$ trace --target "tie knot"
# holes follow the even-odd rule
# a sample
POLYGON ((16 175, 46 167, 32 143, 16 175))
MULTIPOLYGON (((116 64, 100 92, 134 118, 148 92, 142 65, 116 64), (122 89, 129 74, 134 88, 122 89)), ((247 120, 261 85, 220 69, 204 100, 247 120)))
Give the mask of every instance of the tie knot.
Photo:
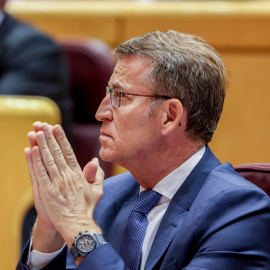
POLYGON ((148 214, 148 213, 152 208, 159 200, 161 196, 162 195, 158 193, 153 190, 143 190, 136 200, 133 209, 133 211, 139 212, 141 213, 148 214))

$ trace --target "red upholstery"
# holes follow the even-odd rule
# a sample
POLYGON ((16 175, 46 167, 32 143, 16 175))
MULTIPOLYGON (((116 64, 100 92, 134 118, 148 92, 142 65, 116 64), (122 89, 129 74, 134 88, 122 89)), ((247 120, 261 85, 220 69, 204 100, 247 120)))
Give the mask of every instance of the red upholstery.
POLYGON ((234 169, 245 178, 253 183, 262 189, 270 196, 270 163, 252 163, 250 164, 246 164, 235 166, 234 169))
MULTIPOLYGON (((73 122, 69 130, 71 143, 79 163, 82 167, 94 157, 98 157, 98 154, 100 147, 99 137, 100 123, 96 121, 95 116, 96 111, 105 94, 105 89, 115 66, 115 61, 112 55, 110 47, 100 40, 90 38, 88 39, 69 39, 59 41, 59 44, 67 58, 70 71, 71 96, 74 103, 74 113, 73 122)), ((111 169, 112 165, 110 163, 106 163, 100 160, 101 165, 107 177, 111 174, 111 169)))

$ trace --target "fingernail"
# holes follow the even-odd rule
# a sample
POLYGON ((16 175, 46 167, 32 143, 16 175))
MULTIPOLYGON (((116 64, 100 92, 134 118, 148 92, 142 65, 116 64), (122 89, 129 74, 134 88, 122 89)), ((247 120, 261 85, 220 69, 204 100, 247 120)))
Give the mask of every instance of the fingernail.
POLYGON ((44 139, 44 134, 42 133, 38 133, 38 137, 40 141, 43 141, 44 139))
POLYGON ((56 128, 54 129, 56 133, 56 134, 60 134, 62 130, 61 126, 58 125, 54 127, 56 128))
POLYGON ((49 130, 49 128, 47 124, 43 126, 43 130, 44 132, 48 132, 49 130))

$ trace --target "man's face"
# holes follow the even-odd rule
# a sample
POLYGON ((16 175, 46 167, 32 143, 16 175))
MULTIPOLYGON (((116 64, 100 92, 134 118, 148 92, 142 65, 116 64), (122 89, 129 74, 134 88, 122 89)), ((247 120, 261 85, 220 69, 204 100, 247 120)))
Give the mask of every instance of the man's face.
MULTIPOLYGON (((95 117, 100 121, 103 121, 100 139, 101 145, 100 156, 103 160, 116 163, 122 166, 129 167, 135 162, 142 162, 147 156, 151 155, 152 151, 160 141, 161 137, 159 130, 160 123, 158 109, 157 113, 153 114, 153 109, 150 105, 152 98, 147 97, 129 96, 131 95, 123 96, 120 108, 113 108, 110 101, 110 93, 102 101, 95 117)), ((151 90, 145 83, 145 77, 147 77, 150 71, 150 67, 151 63, 147 60, 131 56, 119 60, 109 82, 109 87, 125 92, 150 95, 153 94, 151 90)))

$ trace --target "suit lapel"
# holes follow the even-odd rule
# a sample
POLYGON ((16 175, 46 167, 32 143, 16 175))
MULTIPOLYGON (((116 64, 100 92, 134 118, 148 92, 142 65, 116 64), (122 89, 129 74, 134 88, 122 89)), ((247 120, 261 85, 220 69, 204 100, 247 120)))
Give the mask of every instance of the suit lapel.
POLYGON ((220 164, 220 163, 215 157, 207 146, 204 156, 202 158, 173 197, 163 218, 158 229, 151 249, 146 263, 145 270, 152 269, 164 255, 170 244, 171 243, 185 218, 191 206, 197 195, 204 183, 208 175, 214 168, 220 164))
POLYGON ((128 200, 124 202, 115 220, 108 236, 109 241, 118 253, 120 251, 120 247, 126 222, 133 208, 133 206, 139 192, 139 185, 137 185, 136 189, 133 193, 128 199, 128 200))
POLYGON ((145 270, 151 269, 155 266, 166 251, 169 245, 172 241, 175 236, 177 231, 181 225, 187 213, 188 212, 173 201, 172 200, 164 216, 158 229, 153 243, 146 263, 145 270))

